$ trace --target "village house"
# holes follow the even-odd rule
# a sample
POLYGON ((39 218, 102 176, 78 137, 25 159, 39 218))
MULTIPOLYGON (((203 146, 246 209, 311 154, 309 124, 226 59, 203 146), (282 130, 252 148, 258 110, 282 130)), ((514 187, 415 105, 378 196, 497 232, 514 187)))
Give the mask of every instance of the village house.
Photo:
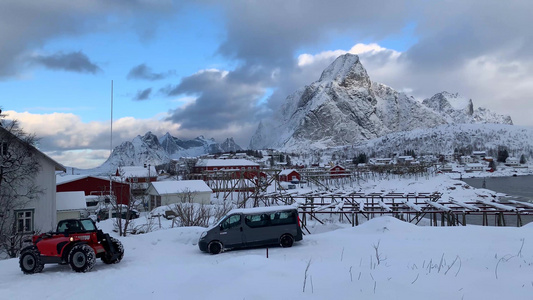
POLYGON ((336 178, 345 177, 349 176, 349 174, 344 166, 336 165, 335 166, 329 169, 330 177, 332 178, 336 178))
POLYGON ((199 159, 195 166, 193 174, 194 178, 206 180, 210 177, 215 176, 231 179, 246 178, 250 179, 261 175, 260 172, 260 167, 257 163, 244 159, 199 159))
POLYGON ((460 162, 461 164, 465 164, 474 163, 475 161, 475 159, 473 157, 469 156, 461 156, 460 158, 460 162))
POLYGON ((392 163, 392 158, 370 158, 369 160, 369 164, 374 165, 388 165, 392 163))
POLYGON ((111 197, 119 204, 123 204, 128 205, 130 198, 130 188, 129 184, 114 180, 110 180, 109 178, 86 175, 58 175, 56 181, 57 181, 56 192, 84 191, 85 196, 98 196, 105 201, 106 197, 108 202, 111 200, 109 191, 112 190, 111 197))
POLYGON ((187 202, 205 204, 209 204, 212 192, 212 189, 202 180, 184 180, 182 181, 164 181, 152 182, 147 190, 147 194, 150 196, 149 207, 149 211, 156 207, 183 202, 187 202))
POLYGON ((403 165, 407 165, 411 164, 414 160, 415 159, 411 156, 398 156, 396 159, 396 163, 399 164, 403 165))
POLYGON ((282 170, 279 174, 279 181, 284 182, 300 182, 301 180, 301 174, 295 170, 293 169, 284 169, 286 170, 282 170))
POLYGON ((520 166, 520 163, 519 158, 515 157, 508 157, 505 162, 504 164, 507 166, 520 166))
MULTIPOLYGON (((17 233, 30 233, 34 231, 44 232, 54 230, 57 224, 57 213, 56 192, 55 188, 56 184, 56 179, 55 172, 60 171, 65 172, 66 170, 63 166, 46 155, 33 146, 29 146, 30 150, 34 153, 40 166, 39 171, 34 176, 34 182, 42 192, 31 198, 23 198, 20 202, 21 204, 12 211, 8 211, 6 215, 0 216, 7 219, 14 218, 17 233)), ((8 154, 11 151, 17 151, 17 148, 28 146, 22 141, 6 129, 0 126, 0 140, 2 161, 4 161, 3 156, 8 154)), ((2 164, 0 168, 4 168, 2 164)), ((19 187, 23 189, 26 187, 19 187)))
POLYGON ((119 181, 124 181, 130 184, 131 193, 135 196, 143 195, 151 182, 157 181, 157 172, 155 166, 149 165, 145 165, 143 166, 123 166, 118 168, 115 175, 119 181))
POLYGON ((473 151, 471 156, 478 160, 478 161, 484 159, 487 155, 485 151, 473 151))
POLYGON ((443 155, 444 160, 448 162, 452 162, 455 161, 455 155, 452 153, 448 153, 443 155))
POLYGON ((480 163, 470 163, 465 165, 465 171, 468 172, 473 172, 484 171, 486 167, 482 164, 480 163))
POLYGON ((74 218, 75 219, 84 218, 89 216, 89 213, 87 209, 87 203, 85 197, 84 191, 74 191, 72 192, 61 192, 57 193, 56 197, 57 221, 74 218))

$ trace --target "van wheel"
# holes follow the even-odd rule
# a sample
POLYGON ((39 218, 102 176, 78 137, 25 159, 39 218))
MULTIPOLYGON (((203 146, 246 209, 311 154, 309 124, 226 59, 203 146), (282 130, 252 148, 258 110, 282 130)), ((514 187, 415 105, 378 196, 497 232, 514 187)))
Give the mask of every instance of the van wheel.
POLYGON ((213 254, 217 254, 221 253, 222 249, 222 245, 221 243, 217 241, 212 241, 214 242, 210 242, 208 246, 209 253, 213 254))
POLYGON ((285 234, 281 236, 280 241, 280 246, 284 248, 290 247, 292 246, 294 242, 294 238, 289 234, 285 234))

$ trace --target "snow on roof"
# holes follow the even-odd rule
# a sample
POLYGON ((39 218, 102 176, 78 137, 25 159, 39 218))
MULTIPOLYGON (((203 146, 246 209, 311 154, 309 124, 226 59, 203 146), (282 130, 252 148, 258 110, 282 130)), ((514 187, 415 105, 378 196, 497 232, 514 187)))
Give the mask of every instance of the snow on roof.
POLYGON ((85 194, 83 191, 76 191, 72 192, 56 192, 56 210, 59 211, 73 210, 86 209, 86 205, 85 194))
POLYGON ((243 159, 202 159, 197 162, 196 166, 199 167, 216 167, 243 166, 258 166, 260 165, 256 163, 249 160, 243 159))
POLYGON ((292 206, 288 205, 286 206, 276 206, 260 207, 248 208, 234 209, 230 211, 227 215, 237 213, 249 214, 252 213, 260 213, 273 212, 291 209, 295 209, 299 208, 296 206, 292 206))
POLYGON ((297 172, 298 173, 295 169, 286 169, 282 170, 279 174, 280 175, 288 175, 293 172, 297 172))
MULTIPOLYGON (((56 175, 56 185, 64 184, 67 183, 90 177, 99 179, 109 181, 108 177, 101 176, 83 175, 56 175)), ((120 182, 121 181, 115 180, 112 181, 116 182, 120 182)))
POLYGON ((166 194, 175 194, 182 193, 186 191, 195 192, 212 192, 212 189, 202 180, 184 180, 182 181, 160 181, 151 183, 154 188, 159 195, 166 194))
POLYGON ((58 185, 74 181, 88 177, 90 177, 87 175, 56 175, 56 185, 58 185))
POLYGON ((470 164, 466 164, 467 167, 483 167, 486 166, 480 163, 472 163, 470 164))
POLYGON ((143 177, 155 177, 157 176, 157 172, 155 168, 155 166, 143 167, 145 166, 121 166, 123 167, 119 167, 119 174, 120 174, 126 178, 143 177))

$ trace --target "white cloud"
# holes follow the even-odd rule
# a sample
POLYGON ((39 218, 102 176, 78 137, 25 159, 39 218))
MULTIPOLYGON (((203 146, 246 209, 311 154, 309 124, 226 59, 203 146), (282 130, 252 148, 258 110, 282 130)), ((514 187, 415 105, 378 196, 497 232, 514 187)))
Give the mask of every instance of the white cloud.
POLYGON ((475 107, 485 107, 496 113, 510 115, 516 125, 533 126, 533 108, 531 102, 533 75, 533 64, 522 60, 504 59, 505 55, 498 52, 482 55, 464 61, 464 63, 447 69, 433 68, 420 69, 401 52, 381 47, 377 44, 356 44, 349 50, 324 51, 317 54, 301 54, 298 58, 298 66, 306 72, 315 71, 314 77, 318 78, 318 74, 338 56, 347 53, 358 54, 371 79, 376 82, 382 83, 421 100, 443 91, 457 92, 466 97, 472 99, 475 107))
MULTIPOLYGON (((34 114, 25 112, 6 111, 7 119, 14 119, 19 121, 21 126, 25 132, 36 135, 39 139, 39 147, 44 151, 64 165, 73 166, 89 165, 97 161, 101 164, 109 155, 110 131, 110 122, 92 122, 84 123, 79 116, 69 113, 34 114)), ((149 119, 138 119, 131 117, 120 118, 113 122, 113 147, 125 141, 131 140, 138 135, 151 131, 157 135, 162 135, 167 132, 176 133, 181 125, 162 120, 163 114, 149 119)))
POLYGON ((302 67, 308 65, 314 64, 318 61, 329 60, 333 60, 337 57, 344 54, 348 53, 355 54, 362 56, 369 56, 377 54, 381 52, 391 52, 394 59, 400 57, 400 52, 389 49, 384 48, 375 43, 368 44, 358 43, 349 50, 340 50, 324 51, 314 55, 310 54, 302 54, 298 56, 298 66, 302 67))
MULTIPOLYGON (((110 149, 110 122, 94 122, 84 123, 79 116, 69 113, 34 114, 25 112, 6 111, 7 119, 15 119, 19 121, 21 126, 26 133, 33 134, 40 138, 38 147, 49 156, 65 166, 73 166, 79 168, 92 168, 100 165, 109 157, 110 149)), ((202 135, 208 138, 214 137, 218 142, 222 142, 225 138, 234 137, 237 143, 246 148, 249 141, 241 136, 249 137, 256 128, 254 124, 232 124, 223 129, 213 130, 181 130, 179 124, 164 120, 169 114, 161 113, 149 119, 138 119, 131 117, 126 117, 118 119, 113 122, 113 148, 125 141, 130 141, 138 135, 142 135, 149 131, 158 136, 162 136, 167 132, 174 136, 186 139, 202 135)))

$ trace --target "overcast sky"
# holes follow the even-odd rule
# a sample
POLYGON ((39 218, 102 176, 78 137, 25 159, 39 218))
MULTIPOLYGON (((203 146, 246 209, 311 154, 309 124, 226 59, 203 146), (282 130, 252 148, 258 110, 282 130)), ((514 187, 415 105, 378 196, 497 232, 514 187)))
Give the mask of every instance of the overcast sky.
POLYGON ((502 114, 509 114, 516 125, 533 126, 533 45, 532 22, 533 1, 457 0, 430 1, 418 0, 239 1, 103 0, 2 0, 0 6, 0 105, 7 118, 18 119, 25 130, 40 137, 40 148, 63 165, 85 168, 100 165, 110 154, 111 95, 113 95, 113 146, 150 131, 160 136, 167 132, 179 138, 212 137, 220 142, 231 136, 245 148, 259 121, 277 108, 287 95, 319 78, 321 71, 339 55, 349 52, 359 55, 372 80, 383 83, 421 100, 442 91, 455 92, 472 99, 475 107, 485 107, 502 114))

